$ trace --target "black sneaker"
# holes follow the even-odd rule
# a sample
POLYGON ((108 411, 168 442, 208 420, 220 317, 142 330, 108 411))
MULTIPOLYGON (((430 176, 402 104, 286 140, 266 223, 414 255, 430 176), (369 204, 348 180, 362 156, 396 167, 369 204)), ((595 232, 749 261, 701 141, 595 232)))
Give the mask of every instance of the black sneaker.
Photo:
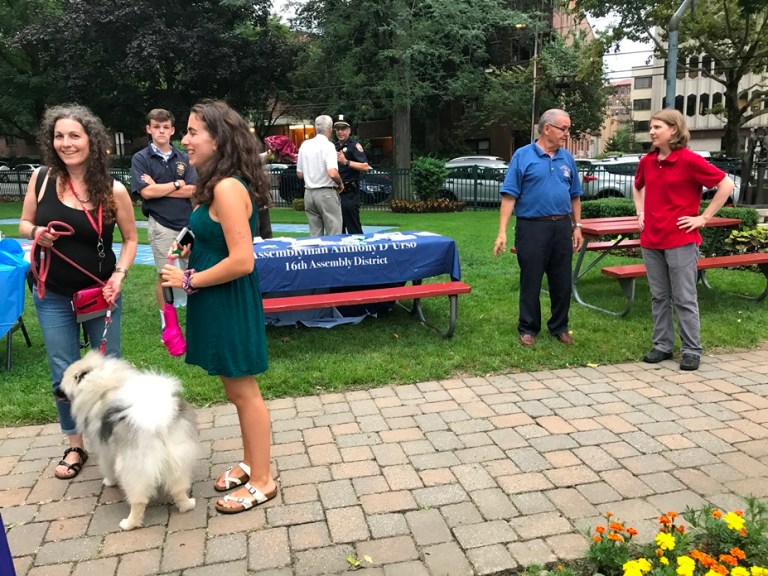
POLYGON ((698 369, 700 365, 700 356, 692 353, 683 353, 681 358, 680 367, 681 370, 690 371, 694 371, 698 369))
POLYGON ((663 352, 655 348, 654 348, 643 357, 643 362, 650 363, 658 363, 664 360, 670 359, 673 355, 672 352, 663 352))

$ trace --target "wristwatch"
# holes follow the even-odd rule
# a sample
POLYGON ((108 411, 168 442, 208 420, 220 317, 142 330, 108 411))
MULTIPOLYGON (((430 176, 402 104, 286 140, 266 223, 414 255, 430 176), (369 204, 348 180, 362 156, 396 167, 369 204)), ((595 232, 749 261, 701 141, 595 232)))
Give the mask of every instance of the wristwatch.
POLYGON ((179 190, 181 186, 180 182, 177 180, 176 179, 173 183, 174 186, 176 190, 179 190))
POLYGON ((573 225, 574 228, 582 228, 583 226, 583 224, 579 222, 578 222, 573 225))

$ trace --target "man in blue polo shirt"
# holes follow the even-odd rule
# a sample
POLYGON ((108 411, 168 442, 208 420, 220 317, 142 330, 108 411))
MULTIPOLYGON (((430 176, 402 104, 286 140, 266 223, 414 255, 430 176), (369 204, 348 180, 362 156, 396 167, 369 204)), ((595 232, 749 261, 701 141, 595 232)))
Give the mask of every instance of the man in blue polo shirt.
MULTIPOLYGON (((171 138, 175 131, 173 114, 169 110, 153 109, 148 115, 146 130, 151 139, 149 145, 132 156, 132 192, 140 194, 142 198, 142 212, 148 219, 148 237, 152 250, 158 273, 168 261, 167 255, 171 245, 182 228, 188 225, 192 208, 191 199, 197 179, 196 170, 189 165, 187 154, 172 146, 171 138)), ((162 279, 159 273, 156 285, 156 297, 160 309, 161 325, 162 331, 164 320, 162 310, 164 302, 161 283, 162 279)))
POLYGON ((500 227, 494 247, 494 257, 506 251, 506 231, 509 219, 514 210, 516 216, 515 243, 520 273, 520 293, 518 330, 520 343, 526 347, 533 346, 541 327, 541 313, 540 294, 543 276, 547 274, 551 306, 551 316, 547 324, 550 334, 564 345, 574 344, 567 326, 571 295, 571 277, 572 255, 582 245, 580 197, 583 193, 575 162, 571 153, 562 147, 567 141, 571 126, 570 116, 564 110, 552 109, 542 114, 539 124, 539 137, 535 142, 519 149, 514 154, 501 190, 500 227))

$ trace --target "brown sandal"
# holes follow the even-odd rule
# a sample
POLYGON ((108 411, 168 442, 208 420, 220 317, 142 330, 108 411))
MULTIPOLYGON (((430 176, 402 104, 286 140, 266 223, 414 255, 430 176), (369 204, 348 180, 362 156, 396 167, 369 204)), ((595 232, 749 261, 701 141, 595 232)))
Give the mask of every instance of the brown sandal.
POLYGON ((84 449, 77 447, 71 447, 65 450, 64 455, 62 459, 57 466, 65 466, 68 472, 74 470, 74 474, 68 475, 64 475, 54 472, 55 477, 64 480, 74 479, 80 472, 88 459, 88 454, 84 449), (79 461, 71 464, 65 461, 66 456, 72 452, 78 453, 79 461))

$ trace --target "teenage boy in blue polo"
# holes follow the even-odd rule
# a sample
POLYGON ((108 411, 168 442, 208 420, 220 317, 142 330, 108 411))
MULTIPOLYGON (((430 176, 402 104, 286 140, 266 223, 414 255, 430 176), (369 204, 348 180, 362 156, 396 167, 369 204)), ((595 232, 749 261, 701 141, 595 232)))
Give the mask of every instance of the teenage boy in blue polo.
MULTIPOLYGON (((151 140, 148 146, 132 156, 132 192, 140 194, 142 198, 142 211, 148 218, 148 236, 158 273, 168 261, 167 255, 171 245, 181 229, 187 226, 192 209, 191 199, 197 179, 196 170, 189 165, 187 154, 171 145, 171 138, 175 131, 173 113, 164 109, 154 109, 149 112, 146 130, 151 140)), ((156 285, 156 298, 160 309, 161 327, 164 322, 162 312, 164 301, 161 284, 162 279, 159 273, 156 285)))
POLYGON ((573 252, 579 249, 582 243, 580 198, 583 192, 573 156, 562 146, 567 142, 571 126, 570 116, 564 110, 552 109, 542 114, 539 124, 539 136, 536 142, 516 150, 501 189, 500 226, 494 249, 495 257, 506 251, 506 228, 512 212, 516 214, 515 243, 520 273, 520 293, 518 330, 520 343, 525 347, 534 346, 541 327, 540 293, 543 276, 547 274, 551 304, 551 316, 547 324, 550 334, 564 345, 571 345, 573 341, 568 330, 569 311, 571 295, 571 267, 573 252))

